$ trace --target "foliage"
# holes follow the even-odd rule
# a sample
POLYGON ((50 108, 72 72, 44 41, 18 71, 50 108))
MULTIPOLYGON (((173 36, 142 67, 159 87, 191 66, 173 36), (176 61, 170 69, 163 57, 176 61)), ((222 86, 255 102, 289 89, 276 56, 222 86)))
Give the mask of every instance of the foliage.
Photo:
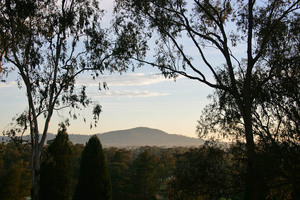
POLYGON ((157 182, 156 169, 156 165, 158 158, 155 156, 151 155, 151 151, 146 149, 143 153, 139 154, 137 158, 133 163, 133 173, 131 181, 132 185, 132 192, 133 190, 135 195, 132 196, 132 199, 140 200, 157 199, 156 195, 158 191, 159 188, 157 182))
MULTIPOLYGON (((171 199, 234 199, 242 199, 246 190, 246 183, 247 157, 245 144, 241 143, 233 144, 226 148, 210 143, 198 148, 191 149, 187 152, 182 154, 177 154, 176 167, 168 183, 168 198, 171 199)), ((281 148, 268 146, 269 149, 264 149, 262 144, 257 154, 258 156, 260 169, 257 175, 263 177, 263 181, 260 185, 263 189, 266 199, 297 199, 299 185, 299 149, 294 147, 283 145, 279 147, 281 148)))
POLYGON ((71 145, 66 131, 66 127, 62 125, 56 137, 47 148, 45 155, 43 157, 41 165, 41 171, 40 198, 44 200, 51 199, 63 200, 72 198, 71 197, 72 170, 71 160, 72 156, 71 145))
POLYGON ((176 159, 174 154, 181 154, 182 151, 187 151, 188 147, 177 148, 179 147, 164 149, 166 148, 143 146, 142 147, 126 149, 119 149, 114 147, 106 149, 104 149, 108 162, 113 189, 113 199, 119 199, 152 198, 167 199, 167 182, 172 175, 175 167, 175 161, 176 159), (140 184, 145 185, 144 189, 140 184), (143 190, 145 193, 145 198, 143 195, 143 190), (152 169, 154 165, 155 169, 152 169), (136 195, 138 191, 139 195, 136 195))
POLYGON ((267 194, 266 196, 270 199, 297 199, 299 194, 300 181, 299 166, 300 168, 299 162, 300 163, 299 157, 300 153, 298 145, 291 145, 285 142, 281 144, 271 145, 265 146, 264 143, 261 143, 260 150, 258 154, 260 163, 260 176, 264 177, 265 183, 261 186, 263 186, 267 194))
MULTIPOLYGON (((246 179, 247 161, 246 148, 244 143, 231 144, 230 146, 221 146, 214 143, 208 143, 198 148, 176 147, 171 148, 149 147, 144 147, 128 149, 120 149, 113 147, 102 149, 107 159, 108 168, 112 183, 113 193, 113 199, 134 199, 141 186, 135 183, 138 179, 142 180, 145 176, 153 174, 153 170, 144 171, 136 169, 140 168, 149 169, 149 159, 140 159, 145 156, 145 151, 149 151, 146 157, 151 158, 151 166, 155 166, 155 172, 151 179, 146 179, 148 184, 152 181, 156 186, 155 195, 157 199, 209 199, 242 199, 246 188, 246 179), (132 156, 135 151, 136 156, 132 156), (137 176, 138 172, 141 177, 137 176)), ((264 146, 264 143, 260 143, 258 155, 260 166, 259 176, 263 177, 264 180, 260 186, 264 188, 265 196, 269 199, 298 199, 299 195, 300 179, 300 167, 299 162, 300 154, 299 147, 287 145, 289 143, 284 143, 279 146, 264 146)), ((14 143, 5 144, 3 143, 0 147, 3 156, 0 159, 0 180, 1 184, 5 183, 4 187, 1 187, 1 199, 16 199, 17 194, 20 197, 28 196, 30 189, 30 180, 27 161, 28 155, 24 155, 24 152, 30 153, 28 147, 24 147, 24 151, 18 151, 14 143), (13 193, 4 191, 17 191, 18 187, 23 190, 13 193), (18 174, 21 174, 20 179, 18 174)), ((73 145, 69 143, 73 152, 72 159, 73 176, 72 181, 74 185, 78 184, 80 160, 80 156, 84 147, 83 145, 73 145)), ((47 181, 51 181, 52 178, 49 173, 47 181)), ((42 158, 46 158, 47 154, 44 154, 42 158)))
POLYGON ((72 154, 72 183, 71 192, 72 196, 73 196, 75 189, 78 183, 79 176, 80 170, 80 165, 81 155, 84 148, 84 145, 80 144, 75 144, 71 146, 72 154))
POLYGON ((112 189, 111 182, 108 171, 107 163, 100 141, 96 135, 93 135, 90 139, 86 145, 82 153, 80 169, 78 184, 75 191, 74 198, 76 200, 88 199, 92 199, 107 200, 112 199, 112 189))
POLYGON ((22 199, 25 197, 30 195, 30 189, 31 185, 30 182, 29 163, 28 159, 29 155, 29 148, 26 146, 17 146, 15 143, 11 142, 7 144, 4 143, 0 144, 0 155, 1 153, 0 160, 0 199, 7 200, 13 200, 22 199), (22 150, 19 148, 25 148, 22 150))
POLYGON ((105 152, 108 159, 109 172, 111 179, 112 183, 113 199, 115 200, 130 199, 129 188, 130 180, 131 176, 130 175, 130 168, 133 160, 132 151, 124 149, 118 149, 114 148, 109 150, 115 150, 113 156, 110 158, 108 158, 108 151, 105 152))
POLYGON ((172 178, 169 183, 169 195, 170 199, 219 199, 223 198, 240 199, 242 198, 245 187, 245 182, 242 176, 243 172, 243 165, 239 165, 235 162, 234 158, 228 151, 228 150, 213 146, 205 146, 195 149, 190 149, 190 151, 180 155, 176 162, 176 170, 175 170, 172 178))

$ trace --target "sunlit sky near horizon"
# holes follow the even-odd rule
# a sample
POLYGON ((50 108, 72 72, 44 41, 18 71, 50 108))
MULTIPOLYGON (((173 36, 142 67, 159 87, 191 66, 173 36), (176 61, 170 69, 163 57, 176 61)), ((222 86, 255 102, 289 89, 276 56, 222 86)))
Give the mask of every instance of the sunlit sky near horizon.
MULTIPOLYGON (((127 129, 137 127, 146 127, 159 129, 171 134, 179 134, 191 137, 197 137, 196 132, 196 126, 202 110, 210 101, 206 97, 214 91, 207 86, 199 82, 180 77, 175 81, 172 79, 165 79, 156 68, 145 66, 134 71, 130 71, 121 75, 117 73, 101 76, 95 81, 88 75, 79 76, 77 83, 79 87, 83 84, 87 86, 87 94, 94 101, 98 103, 102 106, 103 111, 100 116, 98 127, 90 129, 89 123, 92 119, 92 109, 88 108, 81 111, 76 111, 83 117, 88 118, 85 124, 80 116, 75 122, 73 119, 67 133, 74 134, 91 134, 102 133, 115 130, 127 129), (98 83, 106 81, 110 90, 98 90, 98 83)), ((0 103, 0 131, 6 130, 13 117, 17 114, 25 110, 27 105, 25 89, 19 89, 15 80, 9 76, 6 83, 0 83, 0 92, 1 96, 0 103)), ((50 124, 49 133, 56 133, 58 128, 57 124, 67 116, 67 110, 59 115, 55 113, 50 124)), ((102 0, 102 8, 108 11, 108 15, 104 19, 104 23, 109 23, 110 13, 112 10, 112 4, 110 0, 102 0)), ((222 59, 212 51, 211 56, 208 51, 208 56, 218 65, 223 64, 222 59)), ((185 48, 189 48, 188 44, 185 48)))

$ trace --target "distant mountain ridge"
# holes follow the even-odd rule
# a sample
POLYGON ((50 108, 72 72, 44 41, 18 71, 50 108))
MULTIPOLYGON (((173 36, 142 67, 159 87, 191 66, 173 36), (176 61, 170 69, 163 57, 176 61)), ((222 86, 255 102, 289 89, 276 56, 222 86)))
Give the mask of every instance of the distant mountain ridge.
POLYGON ((157 129, 153 129, 144 127, 139 127, 137 128, 108 132, 98 135, 103 145, 114 146, 198 146, 204 143, 202 140, 181 135, 169 134, 163 131, 157 129))
MULTIPOLYGON (((135 128, 129 129, 124 130, 112 131, 100 134, 96 134, 100 139, 103 146, 105 147, 109 147, 113 146, 117 147, 140 146, 164 146, 168 147, 177 146, 197 146, 202 145, 205 141, 195 138, 188 137, 186 136, 173 134, 169 134, 161 130, 144 127, 139 127, 135 128)), ((77 144, 85 144, 89 139, 92 135, 85 135, 69 134, 69 138, 72 143, 77 144)), ((48 134, 47 141, 51 140, 55 138, 55 134, 48 134)), ((8 138, 0 137, 2 141, 8 138)), ((28 136, 23 140, 28 140, 29 138, 28 136)))

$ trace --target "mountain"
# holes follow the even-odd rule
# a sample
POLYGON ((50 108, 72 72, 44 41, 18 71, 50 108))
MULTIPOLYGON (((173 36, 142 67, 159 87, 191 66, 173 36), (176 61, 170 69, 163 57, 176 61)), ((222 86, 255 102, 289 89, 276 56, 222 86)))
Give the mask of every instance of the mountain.
POLYGON ((125 130, 113 131, 101 134, 98 135, 101 141, 104 146, 117 146, 121 147, 128 146, 198 146, 204 143, 202 140, 194 138, 183 136, 181 135, 169 134, 160 130, 143 127, 136 128, 125 130))
MULTIPOLYGON (((105 147, 109 147, 113 146, 117 147, 140 146, 164 146, 168 147, 175 146, 198 146, 203 144, 205 142, 202 140, 185 136, 173 134, 169 134, 160 130, 143 127, 139 127, 137 128, 122 130, 114 131, 98 134, 97 135, 100 139, 103 146, 105 147)), ((69 138, 72 143, 77 144, 85 144, 89 139, 91 135, 85 135, 69 134, 69 138)), ((51 140, 55 138, 55 134, 48 134, 47 141, 51 140)), ((0 137, 0 141, 4 141, 8 138, 0 137)), ((29 140, 29 136, 22 138, 25 140, 29 140)))

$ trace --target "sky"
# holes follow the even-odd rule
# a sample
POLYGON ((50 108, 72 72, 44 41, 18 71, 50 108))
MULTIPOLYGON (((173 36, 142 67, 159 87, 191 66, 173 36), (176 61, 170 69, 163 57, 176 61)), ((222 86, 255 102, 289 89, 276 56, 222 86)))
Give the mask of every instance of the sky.
MULTIPOLYGON (((101 76, 95 81, 88 75, 79 76, 76 86, 87 85, 87 95, 95 102, 99 103, 102 107, 102 112, 100 115, 100 120, 97 127, 90 129, 89 123, 92 119, 92 107, 77 111, 81 116, 75 121, 71 120, 71 124, 68 128, 68 134, 94 134, 117 130, 128 129, 138 127, 146 127, 158 129, 171 134, 178 134, 193 137, 197 137, 196 131, 197 121, 199 119, 202 109, 211 101, 206 97, 214 91, 207 86, 199 82, 182 77, 175 80, 171 79, 165 79, 158 70, 149 66, 144 67, 122 74, 108 74, 101 76), (109 89, 98 91, 98 82, 107 82, 109 89), (85 124, 82 117, 88 118, 85 124)), ((12 119, 17 113, 21 113, 26 107, 26 95, 24 89, 19 89, 13 76, 8 78, 6 83, 0 83, 0 131, 7 130, 12 119)), ((68 110, 59 113, 55 113, 50 124, 49 132, 56 133, 58 128, 57 124, 64 119, 67 115, 68 110)), ((107 11, 107 15, 103 22, 109 24, 112 5, 110 0, 102 0, 102 7, 107 11)), ((218 64, 222 63, 220 56, 213 51, 208 51, 207 55, 214 63, 218 64)), ((185 45, 189 48, 188 44, 185 45)))
MULTIPOLYGON (((94 81, 90 76, 80 76, 77 82, 77 86, 86 85, 88 97, 102 106, 102 111, 99 122, 97 127, 90 129, 89 122, 92 122, 92 107, 85 108, 81 111, 77 111, 81 116, 76 121, 72 120, 68 132, 71 134, 91 134, 102 133, 110 131, 128 129, 136 127, 147 127, 159 129, 171 134, 179 134, 191 137, 197 137, 195 132, 198 118, 200 117, 201 111, 209 101, 206 97, 213 91, 210 88, 199 83, 180 76, 176 81, 163 78, 156 69, 152 68, 150 73, 148 69, 141 68, 133 72, 122 74, 123 75, 116 74, 100 76, 98 80, 94 81), (109 89, 98 91, 98 82, 107 82, 109 89), (88 120, 84 124, 83 117, 88 120)), ((15 81, 11 80, 4 83, 0 83, 0 92, 1 96, 0 103, 0 131, 7 130, 9 124, 12 118, 23 111, 26 107, 26 94, 24 88, 19 89, 15 81)), ((49 132, 53 133, 57 133, 57 124, 67 116, 68 108, 59 114, 55 113, 50 124, 49 132)))

